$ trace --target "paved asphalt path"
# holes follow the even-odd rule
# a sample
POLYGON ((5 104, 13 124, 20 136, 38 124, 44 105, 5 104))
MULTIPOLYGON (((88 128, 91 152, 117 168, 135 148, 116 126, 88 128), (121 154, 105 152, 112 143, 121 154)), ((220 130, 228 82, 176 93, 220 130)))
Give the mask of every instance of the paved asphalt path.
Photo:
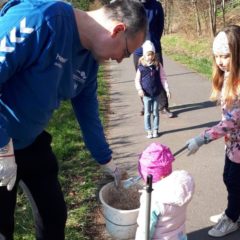
MULTIPOLYGON (((159 142, 168 146, 173 153, 185 145, 186 141, 190 138, 195 136, 208 127, 216 124, 219 120, 221 115, 219 106, 216 106, 209 101, 209 97, 211 88, 211 82, 194 71, 187 68, 182 65, 175 62, 164 56, 164 64, 172 96, 170 103, 170 109, 175 113, 176 117, 171 119, 161 113, 160 118, 160 137, 153 139, 147 139, 144 129, 143 118, 140 114, 141 104, 134 85, 135 72, 132 59, 126 59, 120 64, 110 63, 109 75, 111 88, 110 95, 111 98, 110 105, 111 112, 109 120, 108 139, 113 151, 113 156, 120 168, 126 169, 129 175, 133 176, 137 174, 137 163, 138 155, 152 142, 159 142)), ((184 169, 190 172, 194 177, 196 186, 194 198, 189 205, 187 219, 187 231, 189 240, 206 240, 215 239, 208 237, 207 232, 213 224, 209 221, 209 216, 223 212, 226 206, 226 191, 222 179, 222 175, 224 159, 224 149, 223 138, 202 147, 195 155, 189 156, 184 152, 176 157, 174 165, 174 169, 184 169)), ((240 240, 240 230, 230 235, 219 239, 230 240, 240 240)))

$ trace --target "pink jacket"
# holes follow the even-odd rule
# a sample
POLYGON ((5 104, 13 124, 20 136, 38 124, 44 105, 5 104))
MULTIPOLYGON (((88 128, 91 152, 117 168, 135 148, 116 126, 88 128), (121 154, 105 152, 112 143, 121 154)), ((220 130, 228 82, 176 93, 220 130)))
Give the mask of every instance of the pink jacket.
MULTIPOLYGON (((192 198, 194 191, 194 181, 191 175, 187 172, 183 170, 177 170, 179 171, 174 171, 168 176, 159 181, 153 185, 153 189, 151 201, 151 212, 156 209, 159 214, 159 218, 156 225, 154 234, 152 239, 167 240, 178 240, 187 239, 186 236, 185 229, 186 213, 188 204, 192 198)), ((140 240, 144 239, 145 229, 145 220, 146 192, 144 190, 140 200, 141 204, 137 221, 138 225, 135 240, 140 240)))

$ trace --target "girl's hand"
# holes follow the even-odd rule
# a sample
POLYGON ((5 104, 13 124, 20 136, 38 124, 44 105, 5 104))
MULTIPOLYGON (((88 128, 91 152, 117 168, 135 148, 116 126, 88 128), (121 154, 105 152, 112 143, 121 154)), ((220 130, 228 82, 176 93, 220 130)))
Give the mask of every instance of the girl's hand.
POLYGON ((138 90, 138 94, 141 98, 142 96, 143 98, 144 94, 143 90, 138 90))
POLYGON ((171 94, 169 90, 167 93, 167 98, 170 99, 171 99, 171 94))
POLYGON ((205 144, 205 141, 203 137, 201 136, 197 136, 187 141, 186 143, 188 146, 188 152, 187 156, 191 155, 197 152, 202 145, 205 144))

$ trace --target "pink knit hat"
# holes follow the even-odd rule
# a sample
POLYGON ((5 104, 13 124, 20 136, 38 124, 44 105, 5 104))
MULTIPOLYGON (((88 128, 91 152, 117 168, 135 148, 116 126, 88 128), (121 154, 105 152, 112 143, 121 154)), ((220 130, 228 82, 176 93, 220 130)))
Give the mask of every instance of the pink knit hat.
POLYGON ((152 182, 154 183, 158 181, 163 177, 169 175, 172 171, 172 163, 175 159, 170 150, 168 147, 162 144, 158 143, 152 143, 143 151, 139 158, 138 165, 138 171, 141 176, 144 180, 146 183, 147 179, 147 175, 150 174, 153 176, 152 182))

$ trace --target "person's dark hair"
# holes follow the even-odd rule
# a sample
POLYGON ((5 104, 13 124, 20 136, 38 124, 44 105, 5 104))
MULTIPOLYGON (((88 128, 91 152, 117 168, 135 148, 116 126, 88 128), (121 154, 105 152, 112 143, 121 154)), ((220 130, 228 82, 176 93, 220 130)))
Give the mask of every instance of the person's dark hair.
POLYGON ((115 20, 122 22, 126 24, 127 28, 126 32, 129 37, 134 37, 136 33, 138 33, 141 31, 145 33, 146 36, 147 26, 147 20, 145 11, 143 6, 139 1, 135 0, 115 0, 113 1, 112 1, 108 4, 104 6, 107 15, 110 19, 115 20))

